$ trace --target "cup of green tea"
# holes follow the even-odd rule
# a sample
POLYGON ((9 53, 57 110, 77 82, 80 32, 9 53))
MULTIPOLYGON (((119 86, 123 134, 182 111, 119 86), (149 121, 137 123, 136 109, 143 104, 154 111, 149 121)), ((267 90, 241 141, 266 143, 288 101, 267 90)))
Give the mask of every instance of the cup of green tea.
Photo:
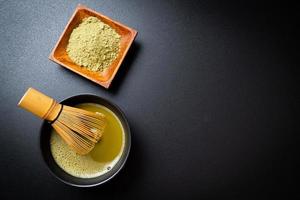
POLYGON ((61 181, 72 186, 83 187, 90 187, 99 185, 106 182, 115 176, 123 167, 126 161, 130 151, 131 139, 130 129, 128 123, 124 114, 118 106, 103 98, 94 95, 86 94, 73 96, 62 101, 62 104, 76 107, 90 111, 103 113, 106 117, 108 123, 101 139, 90 153, 86 155, 79 155, 66 144, 54 130, 48 122, 44 121, 41 128, 40 139, 40 146, 43 159, 52 174, 61 181))

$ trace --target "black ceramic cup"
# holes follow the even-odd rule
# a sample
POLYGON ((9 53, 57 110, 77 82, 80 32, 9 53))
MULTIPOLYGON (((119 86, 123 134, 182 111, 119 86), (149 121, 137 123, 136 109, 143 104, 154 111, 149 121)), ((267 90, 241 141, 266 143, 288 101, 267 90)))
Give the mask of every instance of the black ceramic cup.
POLYGON ((50 135, 52 128, 50 124, 46 121, 43 122, 40 132, 40 146, 43 158, 47 166, 52 174, 61 181, 69 185, 80 187, 91 187, 99 185, 104 183, 108 181, 112 178, 121 170, 125 163, 129 154, 131 145, 131 135, 129 125, 124 114, 119 107, 107 100, 103 98, 94 95, 86 94, 81 95, 73 96, 62 101, 61 103, 65 105, 74 106, 78 104, 85 103, 94 103, 102 105, 106 107, 112 111, 118 117, 122 124, 125 134, 125 144, 124 149, 121 156, 119 160, 116 164, 111 170, 104 174, 97 177, 91 178, 81 178, 75 177, 67 173, 57 165, 51 153, 50 148, 50 135))

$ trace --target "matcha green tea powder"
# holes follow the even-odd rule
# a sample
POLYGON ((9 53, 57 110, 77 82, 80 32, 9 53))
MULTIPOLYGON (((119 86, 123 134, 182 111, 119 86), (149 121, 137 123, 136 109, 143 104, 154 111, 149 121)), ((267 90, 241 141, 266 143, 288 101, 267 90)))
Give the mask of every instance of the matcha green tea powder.
POLYGON ((83 19, 82 23, 76 28, 71 33, 67 47, 67 51, 68 55, 73 62, 92 71, 102 71, 109 67, 114 60, 118 55, 120 48, 120 41, 121 37, 115 30, 95 17, 88 17, 83 19))

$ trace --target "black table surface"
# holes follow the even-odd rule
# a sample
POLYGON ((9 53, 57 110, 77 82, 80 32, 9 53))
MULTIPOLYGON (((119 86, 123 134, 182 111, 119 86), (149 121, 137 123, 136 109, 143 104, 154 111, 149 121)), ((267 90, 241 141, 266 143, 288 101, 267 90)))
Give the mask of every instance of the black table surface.
POLYGON ((0 81, 1 85, 0 124, 1 129, 0 140, 1 199, 89 199, 93 198, 106 199, 197 199, 229 197, 234 198, 284 196, 296 194, 299 187, 296 183, 296 163, 299 159, 297 144, 300 138, 294 134, 299 132, 299 99, 296 88, 299 73, 295 61, 297 40, 295 30, 297 26, 296 5, 272 4, 250 1, 163 1, 159 0, 143 1, 6 1, 0 0, 0 81), (17 107, 18 101, 28 87, 33 87, 59 100, 81 93, 92 93, 108 99, 120 106, 128 118, 132 131, 132 149, 127 163, 120 173, 108 183, 94 188, 76 188, 64 184, 51 175, 41 157, 39 145, 39 129, 42 121, 17 107), (131 27, 136 29, 139 33, 109 90, 102 87, 48 60, 49 55, 78 3, 85 5, 131 27))

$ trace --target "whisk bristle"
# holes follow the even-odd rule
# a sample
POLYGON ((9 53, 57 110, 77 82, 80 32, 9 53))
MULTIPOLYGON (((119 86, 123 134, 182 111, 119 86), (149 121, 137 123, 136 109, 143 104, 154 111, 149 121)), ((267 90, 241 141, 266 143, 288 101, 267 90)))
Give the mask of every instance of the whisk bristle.
POLYGON ((48 121, 52 122, 52 125, 56 131, 68 145, 72 148, 78 153, 83 155, 89 153, 100 139, 103 133, 106 123, 105 116, 100 113, 95 113, 80 109, 68 106, 64 106, 55 101, 54 99, 38 91, 33 88, 29 88, 21 99, 18 105, 22 108, 27 110, 31 112, 37 116, 48 121))
POLYGON ((57 132, 67 143, 71 147, 78 153, 83 155, 89 153, 93 149, 95 145, 100 139, 103 133, 106 123, 105 116, 100 113, 95 113, 76 108, 68 106, 63 106, 62 111, 56 120, 51 124, 57 132))

